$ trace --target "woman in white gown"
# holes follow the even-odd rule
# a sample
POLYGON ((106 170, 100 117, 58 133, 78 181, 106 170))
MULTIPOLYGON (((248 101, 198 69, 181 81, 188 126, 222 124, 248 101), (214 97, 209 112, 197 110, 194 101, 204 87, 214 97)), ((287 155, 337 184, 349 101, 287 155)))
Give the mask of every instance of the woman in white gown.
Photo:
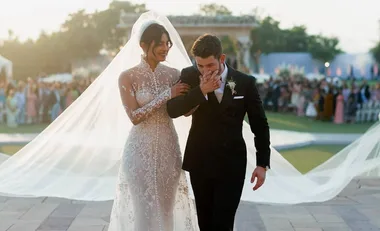
POLYGON ((177 135, 173 122, 166 112, 166 102, 170 99, 184 93, 188 90, 188 86, 181 83, 176 83, 179 79, 180 72, 173 68, 161 64, 165 59, 172 44, 169 34, 163 26, 156 23, 148 25, 141 36, 140 43, 144 53, 139 64, 124 72, 120 75, 119 82, 120 93, 124 108, 134 126, 130 131, 122 158, 119 172, 116 197, 114 201, 109 229, 111 231, 125 231, 129 230, 138 231, 191 231, 195 229, 191 221, 191 212, 190 201, 185 174, 181 169, 182 163, 181 153, 177 135))

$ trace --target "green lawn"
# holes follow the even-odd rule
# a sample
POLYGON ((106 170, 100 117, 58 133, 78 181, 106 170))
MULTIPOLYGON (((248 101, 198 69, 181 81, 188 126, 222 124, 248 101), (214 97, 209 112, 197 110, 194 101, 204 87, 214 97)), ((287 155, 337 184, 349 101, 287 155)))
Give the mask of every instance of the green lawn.
POLYGON ((14 145, 3 145, 5 146, 0 146, 0 153, 4 153, 9 155, 13 155, 14 154, 22 148, 24 146, 14 145))
POLYGON ((39 133, 45 129, 48 125, 46 124, 26 125, 21 125, 18 127, 14 128, 10 128, 4 124, 0 124, 0 133, 39 133))
POLYGON ((305 117, 298 117, 293 114, 276 113, 270 112, 266 112, 270 128, 274 129, 289 130, 302 132, 325 133, 363 133, 374 124, 371 123, 361 124, 344 124, 338 125, 331 122, 325 122, 312 120, 305 117))
MULTIPOLYGON (((341 150, 346 146, 338 145, 315 145, 311 146, 289 150, 285 150, 280 152, 284 157, 286 159, 296 167, 300 172, 305 173, 309 171, 313 168, 319 165, 335 154, 341 150)), ((15 153, 23 147, 21 146, 8 145, 4 146, 0 146, 0 152, 5 153, 11 155, 15 153)))
POLYGON ((295 149, 285 150, 280 152, 286 160, 287 159, 294 167, 296 167, 300 172, 305 173, 309 171, 315 167, 321 164, 344 148, 346 145, 314 145, 295 149))

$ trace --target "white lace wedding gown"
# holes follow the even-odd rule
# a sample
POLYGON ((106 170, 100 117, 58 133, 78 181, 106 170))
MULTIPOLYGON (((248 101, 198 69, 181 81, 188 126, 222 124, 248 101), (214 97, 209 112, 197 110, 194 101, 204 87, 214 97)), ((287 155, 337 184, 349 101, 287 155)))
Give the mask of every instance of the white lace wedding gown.
POLYGON ((145 118, 142 122, 132 128, 127 139, 119 170, 116 196, 112 210, 109 231, 191 231, 196 230, 192 201, 189 196, 185 173, 181 170, 182 162, 181 153, 177 135, 173 122, 166 112, 166 103, 171 97, 171 87, 179 78, 179 71, 161 64, 153 71, 143 58, 141 63, 127 71, 128 78, 132 81, 132 88, 130 93, 136 98, 140 108, 131 113, 135 119, 145 118))

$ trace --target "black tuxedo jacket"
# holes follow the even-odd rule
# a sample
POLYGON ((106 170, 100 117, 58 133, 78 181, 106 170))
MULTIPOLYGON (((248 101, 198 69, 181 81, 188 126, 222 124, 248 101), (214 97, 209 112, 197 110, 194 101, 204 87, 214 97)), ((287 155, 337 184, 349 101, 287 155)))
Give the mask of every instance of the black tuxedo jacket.
POLYGON ((246 115, 248 115, 251 129, 255 136, 255 146, 257 150, 256 157, 258 166, 266 167, 270 167, 270 141, 269 128, 260 97, 255 86, 255 78, 235 70, 230 66, 228 66, 227 82, 233 80, 236 84, 234 91, 237 92, 233 94, 231 89, 226 82, 223 97, 221 103, 218 102, 214 92, 208 94, 208 100, 202 93, 199 86, 200 82, 199 78, 200 72, 193 66, 182 70, 180 79, 191 86, 191 90, 185 95, 174 98, 167 102, 167 110, 170 117, 175 118, 182 116, 198 105, 200 105, 192 115, 192 125, 190 130, 184 155, 183 169, 192 172, 196 172, 210 176, 233 175, 245 177, 247 157, 246 145, 242 133, 242 124, 246 115))

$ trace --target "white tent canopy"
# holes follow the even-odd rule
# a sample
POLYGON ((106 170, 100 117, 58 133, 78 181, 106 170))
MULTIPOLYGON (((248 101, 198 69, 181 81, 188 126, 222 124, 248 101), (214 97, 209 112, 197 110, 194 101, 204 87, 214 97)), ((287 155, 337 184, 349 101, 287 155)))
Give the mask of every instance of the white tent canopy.
POLYGON ((12 72, 13 64, 11 61, 0 55, 0 69, 1 71, 4 67, 5 69, 6 76, 8 81, 10 80, 12 76, 12 72))
POLYGON ((73 78, 72 74, 66 73, 62 73, 58 74, 54 74, 47 77, 40 78, 39 81, 42 82, 49 83, 58 82, 65 83, 70 82, 74 79, 73 78))
POLYGON ((250 74, 256 78, 256 82, 259 83, 264 83, 264 82, 269 80, 271 76, 269 74, 259 73, 252 73, 250 74))

